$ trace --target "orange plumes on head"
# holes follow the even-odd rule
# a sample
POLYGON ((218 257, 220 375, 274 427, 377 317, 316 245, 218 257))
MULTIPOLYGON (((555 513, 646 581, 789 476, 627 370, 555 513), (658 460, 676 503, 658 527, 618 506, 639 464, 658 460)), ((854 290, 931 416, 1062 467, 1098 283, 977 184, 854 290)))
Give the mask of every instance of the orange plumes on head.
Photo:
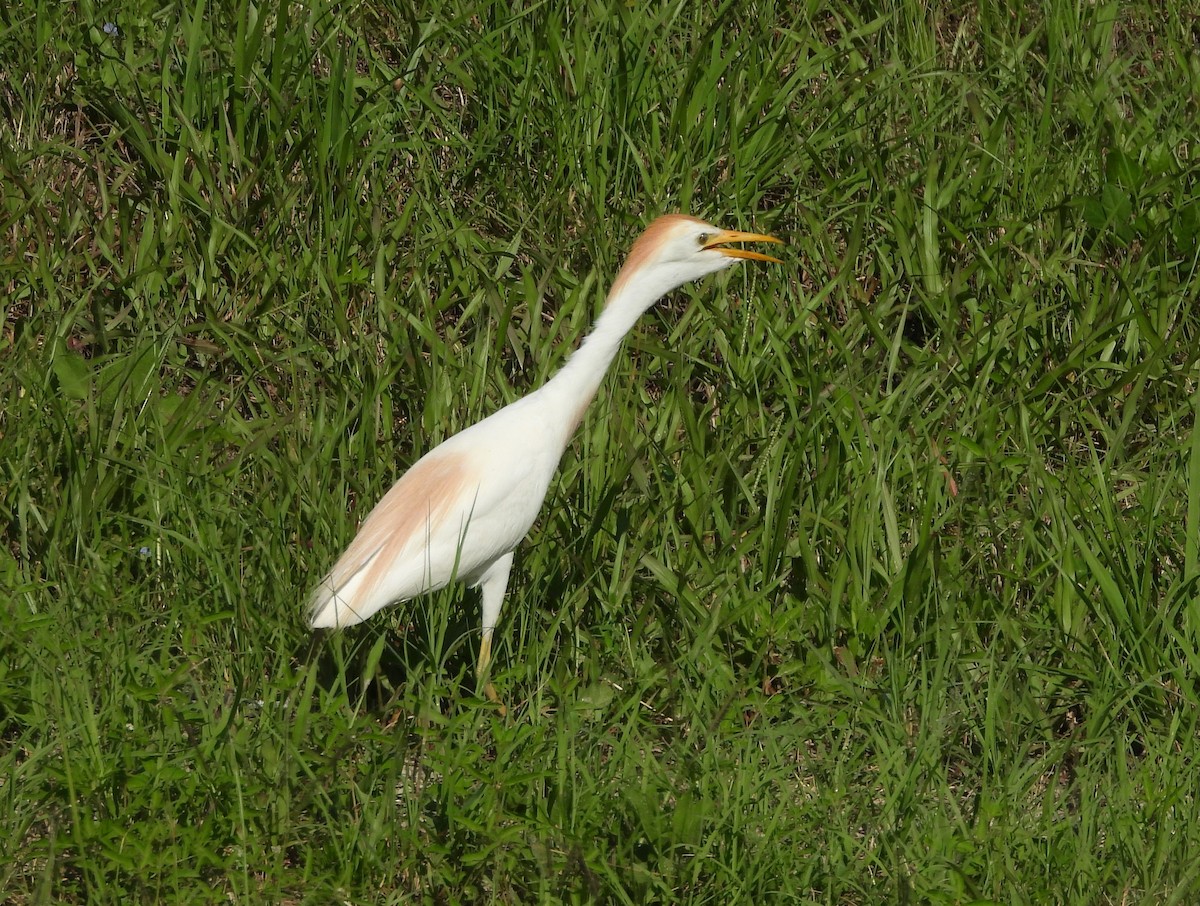
POLYGON ((704 224, 704 220, 684 214, 667 214, 659 217, 652 222, 633 244, 620 272, 612 285, 607 298, 610 302, 620 292, 627 280, 641 269, 676 228, 682 224, 704 224))

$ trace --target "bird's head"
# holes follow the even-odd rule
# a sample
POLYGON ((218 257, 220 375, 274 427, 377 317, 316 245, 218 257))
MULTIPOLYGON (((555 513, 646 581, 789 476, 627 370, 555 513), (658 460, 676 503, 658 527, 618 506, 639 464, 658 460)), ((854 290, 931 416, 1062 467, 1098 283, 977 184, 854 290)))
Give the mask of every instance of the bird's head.
POLYGON ((635 281, 660 295, 686 283, 731 266, 743 259, 779 263, 779 259, 759 252, 733 245, 735 243, 760 242, 781 243, 780 239, 767 235, 723 229, 688 215, 672 214, 662 216, 653 221, 632 247, 610 296, 614 297, 627 284, 635 281))

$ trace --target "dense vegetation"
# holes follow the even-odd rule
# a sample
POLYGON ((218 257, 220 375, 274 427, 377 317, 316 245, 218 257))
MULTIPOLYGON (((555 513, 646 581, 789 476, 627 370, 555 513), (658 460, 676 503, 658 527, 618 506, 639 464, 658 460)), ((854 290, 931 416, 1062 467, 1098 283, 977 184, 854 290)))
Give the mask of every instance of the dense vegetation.
POLYGON ((1200 485, 1197 124, 1200 81, 1196 4, 653 3, 319 2, 73 3, 15 0, 0 9, 0 602, 0 899, 10 903, 799 902, 1195 903, 1200 892, 1200 485), (478 600, 459 588, 432 595, 337 636, 310 638, 301 602, 375 500, 425 449, 546 380, 586 330, 628 245, 653 215, 676 209, 787 238, 786 266, 748 268, 680 290, 641 321, 586 419, 515 568, 493 675, 511 708, 506 718, 473 693, 478 600))

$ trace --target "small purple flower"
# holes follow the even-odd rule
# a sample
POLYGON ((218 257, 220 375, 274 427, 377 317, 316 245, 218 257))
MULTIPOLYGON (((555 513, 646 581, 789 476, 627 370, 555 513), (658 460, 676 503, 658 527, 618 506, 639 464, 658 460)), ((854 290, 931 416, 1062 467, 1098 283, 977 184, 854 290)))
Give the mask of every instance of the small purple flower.
POLYGON ((120 36, 120 31, 117 25, 112 22, 105 22, 102 27, 104 33, 111 36, 120 36))

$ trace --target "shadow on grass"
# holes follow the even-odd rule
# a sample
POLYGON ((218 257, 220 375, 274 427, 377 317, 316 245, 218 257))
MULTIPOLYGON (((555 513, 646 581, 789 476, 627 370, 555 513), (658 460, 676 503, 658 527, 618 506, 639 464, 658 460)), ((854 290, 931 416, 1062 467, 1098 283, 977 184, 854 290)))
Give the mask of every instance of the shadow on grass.
POLYGON ((327 693, 343 695, 349 704, 377 717, 394 718, 396 711, 415 707, 419 686, 430 682, 439 710, 445 712, 456 703, 476 701, 475 665, 479 633, 476 614, 470 606, 476 593, 459 588, 452 592, 455 605, 447 616, 445 595, 423 598, 395 606, 361 625, 341 630, 315 630, 299 643, 293 655, 297 663, 316 672, 316 685, 327 693), (397 619, 399 608, 410 608, 404 619, 397 619))

